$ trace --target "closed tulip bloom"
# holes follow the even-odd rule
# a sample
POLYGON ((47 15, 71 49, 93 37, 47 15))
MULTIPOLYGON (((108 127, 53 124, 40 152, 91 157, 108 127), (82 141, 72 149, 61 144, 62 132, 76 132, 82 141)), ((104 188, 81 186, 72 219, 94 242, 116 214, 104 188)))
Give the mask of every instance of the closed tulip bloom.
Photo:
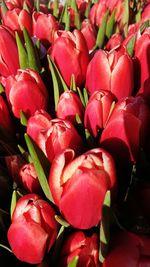
POLYGON ((146 31, 138 38, 137 37, 135 48, 135 58, 137 58, 137 63, 135 67, 135 70, 138 74, 139 75, 134 78, 139 80, 139 88, 141 88, 143 87, 145 82, 150 78, 150 68, 149 64, 150 58, 150 32, 146 31))
POLYGON ((115 49, 120 46, 121 46, 123 42, 123 38, 121 34, 119 33, 114 33, 110 38, 107 43, 106 45, 106 49, 110 51, 111 49, 115 49))
POLYGON ((147 236, 137 235, 133 233, 128 232, 124 231, 126 232, 121 232, 115 233, 115 234, 112 238, 110 251, 104 262, 102 266, 105 267, 134 267, 146 267, 150 266, 150 240, 147 236))
POLYGON ((63 244, 60 254, 59 266, 61 267, 65 267, 70 263, 73 258, 73 257, 77 256, 79 257, 77 265, 77 267, 89 267, 87 266, 96 267, 100 267, 100 265, 98 257, 98 249, 99 251, 98 244, 98 235, 95 233, 90 236, 86 236, 83 231, 77 231, 67 236, 64 241, 63 244))
POLYGON ((52 14, 45 14, 41 12, 38 12, 34 11, 32 15, 33 23, 33 35, 37 37, 45 46, 49 47, 52 42, 53 38, 53 35, 56 30, 58 30, 59 26, 59 25, 55 18, 52 14))
POLYGON ((50 115, 46 111, 42 110, 37 110, 29 119, 27 123, 27 133, 35 142, 43 152, 46 156, 47 155, 46 152, 45 144, 48 137, 47 132, 50 127, 51 127, 51 123, 50 120, 52 119, 50 115))
POLYGON ((9 27, 2 25, 0 25, 0 75, 6 77, 13 74, 15 75, 20 67, 19 62, 18 52, 16 42, 14 33, 9 27))
POLYGON ((89 130, 91 134, 95 137, 103 130, 107 122, 110 112, 114 99, 112 95, 109 91, 101 90, 100 91, 96 91, 92 93, 90 97, 87 105, 85 111, 84 119, 84 123, 85 127, 89 130))
POLYGON ((74 227, 80 229, 88 229, 92 227, 97 225, 100 221, 102 216, 102 207, 107 190, 112 190, 113 194, 115 193, 116 189, 116 172, 114 163, 113 159, 108 152, 100 148, 95 148, 75 158, 75 154, 73 150, 68 149, 63 152, 54 158, 50 171, 49 180, 49 184, 52 195, 55 203, 59 208, 65 219, 74 227))
POLYGON ((35 170, 33 163, 28 163, 24 164, 20 169, 19 172, 20 179, 24 189, 27 190, 28 193, 35 193, 41 195, 42 195, 42 190, 39 182, 38 177, 35 170))
POLYGON ((113 156, 119 166, 128 166, 128 164, 135 163, 138 157, 140 148, 145 146, 149 133, 149 122, 150 116, 149 109, 143 98, 139 96, 140 97, 128 97, 117 103, 104 130, 103 131, 99 141, 101 146, 108 150, 113 156))
POLYGON ((8 10, 3 16, 3 24, 7 26, 14 31, 19 31, 17 32, 22 33, 24 26, 32 37, 32 20, 30 14, 24 9, 15 8, 11 10, 8 10))
POLYGON ((72 77, 72 75, 74 75, 76 84, 78 86, 82 86, 85 81, 86 72, 89 61, 89 59, 88 48, 84 37, 80 30, 75 29, 73 32, 65 31, 59 32, 57 37, 48 51, 48 53, 54 61, 56 64, 63 78, 68 86, 70 86, 72 77))
POLYGON ((31 69, 26 69, 28 70, 18 70, 18 72, 16 76, 10 76, 7 78, 6 85, 6 93, 8 101, 11 107, 13 113, 15 117, 20 118, 20 111, 23 111, 27 117, 28 118, 32 115, 33 115, 36 110, 41 109, 47 110, 48 106, 48 93, 46 88, 39 74, 31 69))
POLYGON ((68 90, 61 94, 61 95, 58 102, 57 107, 57 113, 56 111, 57 118, 63 119, 67 119, 68 120, 73 124, 75 125, 77 123, 76 120, 76 115, 77 113, 80 118, 82 122, 83 121, 84 113, 84 107, 78 95, 74 92, 70 90, 68 90))
POLYGON ((50 204, 46 201, 42 199, 36 194, 27 194, 20 198, 17 203, 12 217, 12 221, 7 233, 8 241, 15 256, 21 261, 26 262, 32 264, 36 264, 41 263, 44 257, 49 251, 53 245, 56 239, 58 226, 56 221, 54 217, 55 216, 55 212, 50 204))
POLYGON ((96 34, 97 36, 96 30, 94 26, 90 20, 88 19, 84 19, 81 26, 81 31, 83 34, 87 44, 89 52, 91 50, 93 50, 91 49, 95 46, 96 42, 96 34))
POLYGON ((5 129, 6 129, 9 133, 14 134, 14 127, 11 116, 9 111, 8 106, 6 102, 2 96, 1 94, 0 96, 0 129, 1 127, 5 129))
POLYGON ((84 147, 82 139, 75 128, 72 123, 67 120, 59 119, 52 119, 50 123, 51 123, 51 125, 48 130, 47 133, 48 138, 47 138, 45 146, 46 148, 46 152, 48 159, 52 162, 55 156, 63 151, 68 148, 75 150, 76 154, 82 153, 82 152, 84 149, 84 147))
POLYGON ((86 89, 91 93, 92 93, 97 90, 107 90, 111 92, 116 98, 118 100, 124 97, 129 96, 132 94, 133 88, 133 64, 131 58, 124 52, 119 51, 121 50, 112 50, 109 52, 107 52, 101 49, 99 49, 95 54, 91 61, 90 62, 87 69, 86 80, 86 89))

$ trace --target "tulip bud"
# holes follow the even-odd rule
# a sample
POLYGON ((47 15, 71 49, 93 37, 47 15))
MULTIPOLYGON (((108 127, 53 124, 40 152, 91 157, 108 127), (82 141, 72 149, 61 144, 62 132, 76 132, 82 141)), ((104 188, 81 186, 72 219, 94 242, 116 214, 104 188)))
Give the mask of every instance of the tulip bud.
POLYGON ((85 126, 94 137, 96 138, 99 133, 101 133, 101 132, 105 126, 109 116, 113 101, 114 101, 114 99, 112 95, 109 91, 99 90, 101 91, 96 91, 91 94, 91 95, 85 110, 84 120, 84 124, 85 126))
POLYGON ((36 173, 33 163, 26 163, 28 164, 24 164, 20 169, 19 173, 22 184, 25 190, 27 190, 27 192, 31 193, 35 193, 41 195, 42 195, 42 190, 36 173))
POLYGON ((72 32, 67 31, 59 32, 58 31, 59 36, 56 38, 51 47, 48 51, 48 53, 54 61, 56 64, 63 78, 68 86, 70 86, 72 77, 74 74, 76 85, 80 86, 84 84, 86 74, 87 66, 89 62, 89 58, 88 49, 85 39, 83 35, 79 30, 76 29, 72 32))
POLYGON ((15 117, 20 118, 20 112, 23 111, 27 117, 28 118, 32 115, 33 115, 36 110, 41 109, 47 110, 48 106, 48 93, 46 88, 39 74, 31 69, 26 69, 28 70, 19 70, 16 76, 9 76, 6 82, 6 95, 9 103, 11 107, 13 113, 15 117))
POLYGON ((86 89, 91 93, 97 90, 107 90, 111 92, 116 98, 118 100, 124 97, 129 96, 132 94, 133 88, 133 64, 131 59, 126 53, 119 50, 112 50, 109 52, 107 52, 101 49, 99 49, 95 54, 91 61, 90 62, 87 69, 86 80, 86 89))
POLYGON ((81 31, 83 34, 87 44, 89 52, 91 49, 92 51, 93 46, 94 47, 96 43, 96 30, 94 26, 90 20, 88 19, 84 19, 86 20, 83 20, 81 27, 81 31))
POLYGON ((50 122, 51 118, 51 117, 46 111, 42 110, 37 110, 29 119, 27 123, 27 133, 35 142, 43 152, 46 156, 46 151, 45 144, 48 136, 47 134, 47 130, 50 128, 51 124, 50 122))
POLYGON ((141 147, 145 146, 149 133, 149 124, 150 114, 149 109, 143 98, 140 96, 138 97, 128 97, 124 99, 119 101, 116 105, 104 130, 103 131, 99 141, 101 146, 109 151, 113 156, 117 163, 119 168, 124 166, 125 168, 132 163, 132 164, 136 162, 138 157, 139 153, 141 147))
POLYGON ((33 35, 37 37, 41 42, 43 44, 47 47, 49 47, 52 42, 53 38, 53 35, 56 30, 58 30, 59 25, 55 18, 52 14, 45 14, 41 12, 38 12, 34 11, 32 15, 33 21, 33 35))
POLYGON ((79 256, 78 260, 77 267, 86 267, 90 266, 95 267, 100 267, 100 264, 98 258, 98 237, 96 233, 92 234, 92 236, 87 236, 81 231, 77 231, 67 236, 64 241, 60 254, 59 266, 62 267, 66 267, 72 260, 75 256, 79 256))
POLYGON ((75 150, 76 154, 81 154, 84 149, 83 142, 80 136, 75 128, 72 124, 72 123, 66 120, 60 119, 52 119, 51 121, 51 125, 47 132, 47 135, 48 137, 46 141, 46 151, 48 159, 52 162, 55 156, 63 151, 68 148, 75 150))
POLYGON ((102 266, 105 267, 114 267, 114 266, 118 267, 120 266, 125 267, 129 266, 136 267, 136 266, 145 267, 150 265, 150 241, 148 237, 143 236, 139 236, 135 234, 128 232, 118 232, 117 234, 116 232, 112 239, 112 245, 110 251, 110 252, 106 258, 102 266))
POLYGON ((71 123, 75 125, 76 123, 76 115, 77 113, 80 118, 82 122, 83 121, 84 113, 84 107, 78 95, 74 92, 70 90, 70 91, 68 90, 61 94, 61 95, 58 102, 57 107, 57 114, 56 112, 57 118, 64 119, 66 119, 70 121, 71 123))
POLYGON ((0 74, 5 77, 6 77, 13 74, 15 75, 20 67, 19 64, 19 60, 17 47, 15 38, 14 33, 10 28, 3 25, 0 25, 0 74))
POLYGON ((30 14, 25 10, 23 9, 15 8, 12 10, 8 10, 3 16, 3 24, 7 26, 14 31, 17 31, 22 34, 22 33, 24 26, 32 37, 32 22, 30 14))
POLYGON ((7 233, 8 241, 14 254, 19 260, 32 264, 36 264, 41 263, 44 257, 49 251, 53 245, 56 239, 58 226, 56 221, 54 217, 55 216, 55 212, 51 206, 48 202, 42 199, 36 194, 27 194, 20 198, 17 203, 12 217, 12 222, 9 228, 7 233))
POLYGON ((88 229, 95 226, 100 222, 102 215, 102 207, 107 190, 111 190, 114 196, 116 189, 116 172, 114 162, 112 157, 104 150, 100 148, 95 148, 75 158, 74 159, 75 154, 73 150, 68 149, 61 153, 56 156, 53 161, 50 171, 49 180, 49 184, 52 195, 55 203, 59 208, 65 219, 74 227, 80 229, 88 229))

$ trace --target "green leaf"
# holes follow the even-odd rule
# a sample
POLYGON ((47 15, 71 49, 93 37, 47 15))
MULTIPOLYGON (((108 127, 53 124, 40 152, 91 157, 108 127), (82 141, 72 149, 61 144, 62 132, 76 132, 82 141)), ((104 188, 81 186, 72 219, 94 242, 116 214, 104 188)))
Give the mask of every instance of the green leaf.
POLYGON ((79 259, 79 256, 75 256, 72 260, 67 266, 68 267, 76 267, 79 259))
POLYGON ((1 3, 2 3, 1 6, 2 15, 4 16, 5 14, 9 9, 8 9, 6 4, 5 1, 6 0, 2 0, 1 3))
POLYGON ((92 5, 91 1, 88 1, 88 2, 85 12, 85 17, 88 18, 89 18, 90 11, 91 7, 91 3, 92 5))
POLYGON ((30 15, 30 10, 26 2, 27 1, 24 1, 23 6, 23 10, 26 10, 30 15))
POLYGON ((127 51, 127 52, 131 58, 133 55, 135 44, 136 38, 136 34, 134 35, 133 36, 128 43, 126 47, 127 51))
POLYGON ((0 247, 1 247, 6 250, 10 252, 11 253, 13 253, 11 249, 8 247, 0 243, 0 247))
POLYGON ((71 79, 70 89, 75 92, 77 91, 76 82, 75 81, 75 77, 73 73, 71 79))
POLYGON ((58 18, 59 13, 59 9, 58 0, 54 0, 53 5, 53 16, 57 18, 58 18))
POLYGON ((68 11, 68 5, 67 1, 66 1, 63 7, 63 10, 62 10, 59 22, 62 23, 66 24, 64 23, 66 23, 66 18, 68 14, 67 15, 68 11))
POLYGON ((86 88, 83 89, 83 94, 85 106, 86 107, 88 103, 89 99, 88 90, 87 92, 86 88))
POLYGON ((19 58, 20 67, 21 69, 25 69, 29 67, 28 58, 26 50, 23 44, 22 43, 22 42, 17 32, 15 33, 16 35, 16 41, 18 50, 19 58))
POLYGON ((115 22, 115 20, 116 8, 114 8, 113 12, 112 12, 110 17, 107 23, 106 28, 106 35, 108 39, 110 38, 113 33, 115 22))
POLYGON ((26 45, 27 56, 28 58, 29 68, 30 68, 38 72, 39 74, 41 70, 41 66, 39 56, 31 38, 26 28, 23 29, 24 38, 26 45))
POLYGON ((13 190, 11 201, 10 210, 11 219, 12 217, 12 215, 14 210, 16 206, 16 204, 18 200, 20 197, 20 196, 17 191, 18 190, 13 190))
POLYGON ((96 47, 102 48, 104 44, 105 37, 106 31, 107 21, 109 13, 109 9, 108 9, 104 16, 101 24, 99 28, 96 40, 96 47))
POLYGON ((124 34, 125 38, 126 37, 128 33, 129 18, 129 11, 130 1, 128 0, 124 0, 124 5, 122 17, 122 22, 124 34))
POLYGON ((60 224, 65 227, 69 227, 70 226, 68 222, 64 220, 61 216, 55 215, 55 220, 60 224))
POLYGON ((66 13, 65 24, 65 30, 68 31, 70 30, 70 13, 68 12, 66 13))
POLYGON ((40 10, 40 0, 35 0, 34 3, 35 9, 38 13, 40 10))
POLYGON ((84 107, 86 106, 84 98, 81 91, 79 87, 77 87, 77 91, 81 101, 84 107))
POLYGON ((45 156, 42 152, 31 139, 26 133, 25 135, 25 140, 30 154, 36 171, 41 187, 46 197, 52 202, 53 202, 53 200, 48 183, 46 173, 46 169, 48 168, 43 168, 45 164, 46 167, 48 161, 45 156))
POLYGON ((57 110, 57 106, 60 94, 63 92, 68 90, 68 88, 61 75, 57 67, 54 62, 50 57, 49 55, 48 57, 49 67, 51 72, 53 83, 54 96, 55 110, 57 110))
POLYGON ((20 113, 20 121, 23 126, 27 126, 27 123, 28 121, 26 117, 24 112, 22 110, 20 113))
POLYGON ((74 15, 75 15, 74 19, 74 23, 76 28, 79 29, 81 28, 80 16, 78 8, 76 1, 77 0, 71 0, 70 7, 71 5, 71 7, 74 11, 74 15))
POLYGON ((102 219, 100 225, 100 241, 99 258, 99 259, 102 264, 104 260, 107 255, 109 246, 110 232, 110 225, 111 211, 110 213, 111 207, 111 192, 108 190, 106 193, 103 206, 102 213, 102 219))
POLYGON ((86 141, 88 145, 89 148, 93 148, 96 147, 96 142, 92 135, 90 133, 88 129, 86 127, 85 129, 85 135, 86 141))
POLYGON ((4 91, 5 93, 5 89, 4 86, 0 83, 0 93, 1 95, 4 91))
POLYGON ((140 26, 140 33, 142 34, 145 29, 145 28, 149 27, 150 23, 150 19, 146 21, 140 26))

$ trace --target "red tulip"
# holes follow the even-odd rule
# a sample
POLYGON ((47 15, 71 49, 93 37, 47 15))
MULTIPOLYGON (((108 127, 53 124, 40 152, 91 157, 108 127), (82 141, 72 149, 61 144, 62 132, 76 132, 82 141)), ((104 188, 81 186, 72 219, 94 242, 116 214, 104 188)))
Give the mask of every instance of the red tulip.
POLYGON ((43 44, 49 47, 52 42, 53 38, 53 35, 56 30, 58 30, 59 26, 59 25, 55 18, 52 14, 45 14, 41 12, 38 12, 34 11, 32 15, 33 23, 33 35, 37 37, 43 44))
POLYGON ((111 247, 110 252, 106 258, 102 266, 105 267, 134 267, 138 267, 136 266, 143 267, 150 266, 150 239, 147 237, 138 235, 128 232, 124 231, 126 232, 121 232, 115 233, 112 239, 111 247))
POLYGON ((18 186, 22 187, 22 182, 21 184, 19 172, 21 167, 25 164, 25 160, 23 158, 20 154, 15 154, 17 155, 13 155, 5 156, 5 161, 9 175, 12 181, 13 182, 17 183, 18 186))
POLYGON ((77 154, 83 153, 82 152, 84 148, 83 143, 83 142, 80 136, 75 128, 72 124, 72 123, 66 120, 60 119, 52 119, 50 123, 51 123, 51 125, 47 132, 47 134, 48 138, 47 138, 45 146, 46 148, 46 152, 48 159, 52 162, 55 156, 63 151, 68 148, 74 149, 77 154))
POLYGON ((91 49, 95 46, 96 42, 96 34, 97 36, 96 30, 94 26, 90 20, 88 19, 84 19, 81 26, 81 31, 84 36, 85 39, 88 47, 88 50, 93 50, 91 49))
POLYGON ((77 267, 90 267, 88 266, 95 267, 100 267, 100 264, 98 258, 98 237, 96 233, 92 234, 92 236, 87 236, 83 233, 85 232, 78 231, 71 234, 67 237, 65 239, 60 254, 60 259, 58 263, 60 267, 66 267, 76 255, 77 256, 79 257, 77 265, 77 267))
POLYGON ((54 41, 51 47, 48 51, 48 53, 54 61, 59 69, 62 76, 68 86, 70 86, 72 75, 74 74, 76 85, 79 86, 83 84, 85 80, 86 73, 87 67, 89 60, 88 48, 84 37, 80 30, 75 29, 73 32, 66 31, 58 32, 57 35, 58 36, 54 41))
POLYGON ((25 27, 31 36, 32 36, 32 20, 30 14, 25 9, 15 8, 11 10, 8 10, 3 16, 3 24, 7 26, 14 31, 22 32, 24 27, 25 27))
POLYGON ((42 110, 37 110, 29 119, 27 123, 27 133, 35 142, 43 152, 46 156, 47 155, 46 152, 45 144, 48 137, 47 132, 51 125, 51 121, 50 123, 51 117, 46 111, 42 110))
POLYGON ((97 91, 93 92, 90 97, 87 105, 85 111, 84 120, 84 124, 85 126, 90 132, 94 137, 97 137, 98 133, 102 131, 108 119, 112 105, 114 99, 112 95, 109 91, 99 90, 101 91, 97 91))
POLYGON ((42 195, 42 190, 36 173, 33 163, 27 163, 25 164, 20 168, 19 173, 20 179, 24 189, 28 191, 27 192, 31 193, 35 193, 41 195, 42 195))
POLYGON ((19 60, 17 47, 15 39, 14 32, 10 29, 7 27, 3 25, 0 25, 0 74, 5 77, 6 77, 13 74, 15 75, 20 67, 19 64, 19 60))
POLYGON ((106 4, 106 1, 100 1, 96 3, 91 7, 89 16, 90 20, 93 23, 91 24, 98 26, 99 28, 101 24, 104 16, 108 8, 106 4))
POLYGON ((17 203, 12 217, 12 222, 9 228, 7 233, 8 241, 15 256, 21 261, 33 264, 37 264, 41 262, 46 254, 50 249, 53 245, 56 239, 57 235, 57 230, 58 228, 57 223, 54 217, 55 213, 51 205, 46 201, 41 199, 38 195, 34 194, 27 194, 20 198, 17 203))
POLYGON ((8 107, 6 102, 2 96, 1 94, 0 96, 0 127, 1 127, 7 130, 10 134, 14 134, 14 127, 13 123, 8 107))
POLYGON ((107 124, 101 135, 100 140, 100 145, 109 151, 113 156, 119 166, 128 166, 128 164, 136 162, 141 147, 145 146, 149 133, 149 122, 150 116, 149 109, 143 98, 139 96, 140 97, 128 97, 117 103, 107 124))
POLYGON ((26 69, 28 70, 18 70, 18 72, 16 76, 9 76, 6 82, 6 94, 14 115, 15 117, 20 118, 20 111, 23 111, 28 118, 32 115, 33 115, 36 110, 41 109, 47 110, 48 106, 48 93, 46 88, 39 74, 34 71, 30 69, 26 69))
POLYGON ((90 62, 87 69, 86 80, 86 89, 91 93, 97 90, 107 90, 111 92, 116 98, 118 100, 124 97, 129 96, 132 94, 133 86, 133 64, 131 58, 125 53, 118 50, 112 50, 109 52, 107 52, 101 49, 99 49, 95 54, 91 61, 90 62))
POLYGON ((68 149, 63 152, 54 158, 50 171, 49 180, 49 184, 52 195, 55 203, 59 208, 61 212, 67 221, 74 227, 80 229, 88 229, 96 225, 100 222, 102 214, 102 207, 104 200, 105 195, 107 190, 112 190, 113 195, 116 190, 116 174, 114 162, 111 156, 104 150, 100 148, 95 148, 75 158, 75 154, 73 150, 68 149))
POLYGON ((108 41, 106 45, 106 48, 107 50, 116 49, 116 48, 121 46, 123 42, 123 38, 121 34, 117 33, 116 33, 112 35, 108 41))
POLYGON ((57 107, 57 114, 56 112, 57 118, 64 119, 66 119, 70 121, 71 123, 75 125, 77 123, 76 120, 76 114, 78 114, 81 120, 82 121, 83 121, 84 113, 84 107, 78 95, 74 92, 70 90, 68 90, 61 94, 61 95, 58 102, 57 107))
POLYGON ((148 80, 149 80, 150 76, 150 68, 149 64, 150 56, 150 33, 147 31, 145 31, 138 39, 137 37, 135 48, 135 58, 138 60, 134 63, 136 64, 135 69, 135 70, 138 75, 138 76, 136 75, 135 79, 138 79, 139 83, 138 82, 139 88, 140 88, 144 87, 144 83, 148 80))

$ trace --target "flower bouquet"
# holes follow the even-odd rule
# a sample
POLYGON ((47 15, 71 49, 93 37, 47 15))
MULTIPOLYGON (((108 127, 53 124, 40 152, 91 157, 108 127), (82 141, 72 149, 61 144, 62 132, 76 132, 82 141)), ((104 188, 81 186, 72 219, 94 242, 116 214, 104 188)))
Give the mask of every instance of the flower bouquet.
POLYGON ((0 259, 4 266, 66 267, 150 267, 150 0, 69 0, 64 1, 52 0, 1 0, 0 5, 0 160, 0 259))

